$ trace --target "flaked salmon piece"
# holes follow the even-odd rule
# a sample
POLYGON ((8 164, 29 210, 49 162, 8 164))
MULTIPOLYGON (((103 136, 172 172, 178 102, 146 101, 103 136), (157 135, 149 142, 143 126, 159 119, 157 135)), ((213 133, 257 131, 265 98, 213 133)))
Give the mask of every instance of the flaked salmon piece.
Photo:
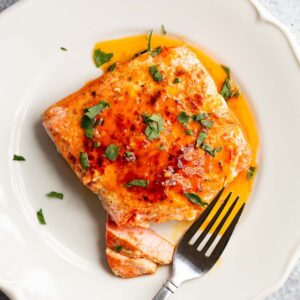
POLYGON ((106 243, 108 248, 114 249, 118 249, 119 253, 126 256, 134 258, 145 258, 159 264, 169 264, 172 260, 173 253, 174 247, 170 242, 163 238, 158 235, 150 229, 126 226, 119 226, 115 223, 108 217, 106 228, 106 243))
POLYGON ((143 54, 127 63, 117 65, 114 71, 110 72, 91 82, 78 91, 47 109, 42 116, 44 126, 60 152, 70 165, 82 182, 100 197, 107 212, 118 225, 148 226, 150 222, 161 222, 169 220, 191 220, 204 210, 204 206, 190 201, 184 194, 188 192, 197 194, 203 202, 210 202, 219 190, 234 179, 237 174, 250 165, 251 150, 246 140, 238 121, 231 112, 222 96, 218 92, 214 82, 193 52, 186 46, 171 48, 162 48, 158 55, 143 54), (85 110, 98 104, 102 99, 110 104, 93 118, 94 127, 87 138, 81 125, 85 110), (117 157, 107 155, 106 151, 112 144, 117 157), (82 152, 88 165, 83 166, 81 158, 82 152), (138 185, 127 185, 134 180, 138 180, 138 185), (181 112, 185 113, 188 117, 178 118, 181 112), (204 135, 199 141, 201 131, 204 135))
POLYGON ((147 259, 141 258, 131 258, 116 252, 109 248, 107 248, 106 253, 108 264, 114 274, 123 278, 128 278, 135 277, 147 274, 152 274, 156 271, 157 267, 156 263, 153 262, 147 259))

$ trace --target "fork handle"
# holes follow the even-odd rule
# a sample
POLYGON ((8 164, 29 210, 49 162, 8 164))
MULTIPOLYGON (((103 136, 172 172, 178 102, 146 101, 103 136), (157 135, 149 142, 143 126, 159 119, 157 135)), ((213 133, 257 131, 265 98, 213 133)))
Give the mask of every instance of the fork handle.
POLYGON ((170 298, 173 294, 177 288, 173 283, 168 280, 164 283, 163 287, 162 287, 158 292, 152 300, 166 300, 170 298))

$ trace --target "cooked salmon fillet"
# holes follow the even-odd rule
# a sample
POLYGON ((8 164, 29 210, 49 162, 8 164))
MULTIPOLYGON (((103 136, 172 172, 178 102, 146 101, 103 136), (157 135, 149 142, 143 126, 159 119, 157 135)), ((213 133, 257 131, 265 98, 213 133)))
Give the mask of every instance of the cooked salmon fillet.
POLYGON ((107 247, 119 253, 128 257, 135 258, 145 258, 156 263, 161 264, 169 264, 172 260, 173 253, 174 247, 170 242, 161 237, 155 233, 151 229, 125 226, 119 226, 115 223, 109 218, 107 222, 106 229, 106 239, 107 247))
POLYGON ((239 123, 218 91, 213 80, 192 51, 185 46, 170 48, 161 48, 159 54, 145 53, 126 63, 117 65, 114 71, 109 72, 89 83, 76 92, 47 109, 42 116, 44 126, 61 154, 65 158, 82 182, 100 197, 105 208, 111 217, 118 225, 141 226, 147 227, 151 222, 161 222, 169 220, 192 220, 204 209, 206 205, 222 187, 232 181, 238 173, 249 166, 251 151, 239 123), (83 118, 90 118, 94 124, 89 133, 84 129, 83 118), (99 114, 93 115, 100 104, 99 114))
POLYGON ((141 258, 131 258, 116 252, 109 248, 107 248, 106 253, 108 264, 114 274, 123 278, 128 278, 135 277, 147 274, 153 274, 157 268, 157 264, 147 259, 141 258))

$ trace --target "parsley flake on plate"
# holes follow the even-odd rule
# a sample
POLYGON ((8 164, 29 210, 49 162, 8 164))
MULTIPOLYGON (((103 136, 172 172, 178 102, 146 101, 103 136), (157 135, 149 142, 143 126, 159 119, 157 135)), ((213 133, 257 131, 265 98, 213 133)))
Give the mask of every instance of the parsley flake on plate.
POLYGON ((14 154, 13 159, 13 161, 25 161, 25 158, 23 156, 14 154))
POLYGON ((113 56, 113 53, 106 53, 104 52, 100 49, 96 49, 94 52, 94 61, 97 68, 110 61, 113 56))
POLYGON ((58 192, 54 191, 52 191, 47 194, 45 195, 50 198, 55 198, 60 199, 62 200, 64 196, 63 193, 58 192))
POLYGON ((38 220, 41 225, 45 225, 46 224, 42 209, 38 210, 36 214, 37 214, 37 216, 38 220))
POLYGON ((167 32, 164 25, 162 23, 161 25, 161 31, 164 36, 165 34, 166 36, 167 32))
POLYGON ((250 166, 247 173, 247 179, 250 180, 251 180, 254 175, 255 171, 256 171, 256 167, 250 166))
POLYGON ((148 42, 147 51, 150 52, 151 52, 151 48, 152 50, 151 46, 152 38, 153 30, 151 30, 151 31, 148 38, 148 42))

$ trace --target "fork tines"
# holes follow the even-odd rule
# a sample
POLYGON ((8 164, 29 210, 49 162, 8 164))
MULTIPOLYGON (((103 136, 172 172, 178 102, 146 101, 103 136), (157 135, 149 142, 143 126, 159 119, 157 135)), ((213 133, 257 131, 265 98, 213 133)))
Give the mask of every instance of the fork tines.
POLYGON ((245 204, 244 202, 223 234, 221 235, 222 228, 225 227, 226 222, 232 213, 238 202, 239 196, 235 199, 226 212, 218 224, 217 223, 220 216, 224 212, 232 194, 231 192, 229 193, 203 231, 199 230, 200 228, 208 218, 208 217, 216 205, 222 194, 224 190, 224 187, 217 195, 210 204, 207 208, 193 224, 184 235, 180 243, 180 246, 191 247, 195 248, 199 252, 204 255, 213 259, 213 261, 217 260, 222 253, 224 249, 227 244, 244 208, 245 204), (211 233, 213 226, 218 225, 215 230, 211 233))

